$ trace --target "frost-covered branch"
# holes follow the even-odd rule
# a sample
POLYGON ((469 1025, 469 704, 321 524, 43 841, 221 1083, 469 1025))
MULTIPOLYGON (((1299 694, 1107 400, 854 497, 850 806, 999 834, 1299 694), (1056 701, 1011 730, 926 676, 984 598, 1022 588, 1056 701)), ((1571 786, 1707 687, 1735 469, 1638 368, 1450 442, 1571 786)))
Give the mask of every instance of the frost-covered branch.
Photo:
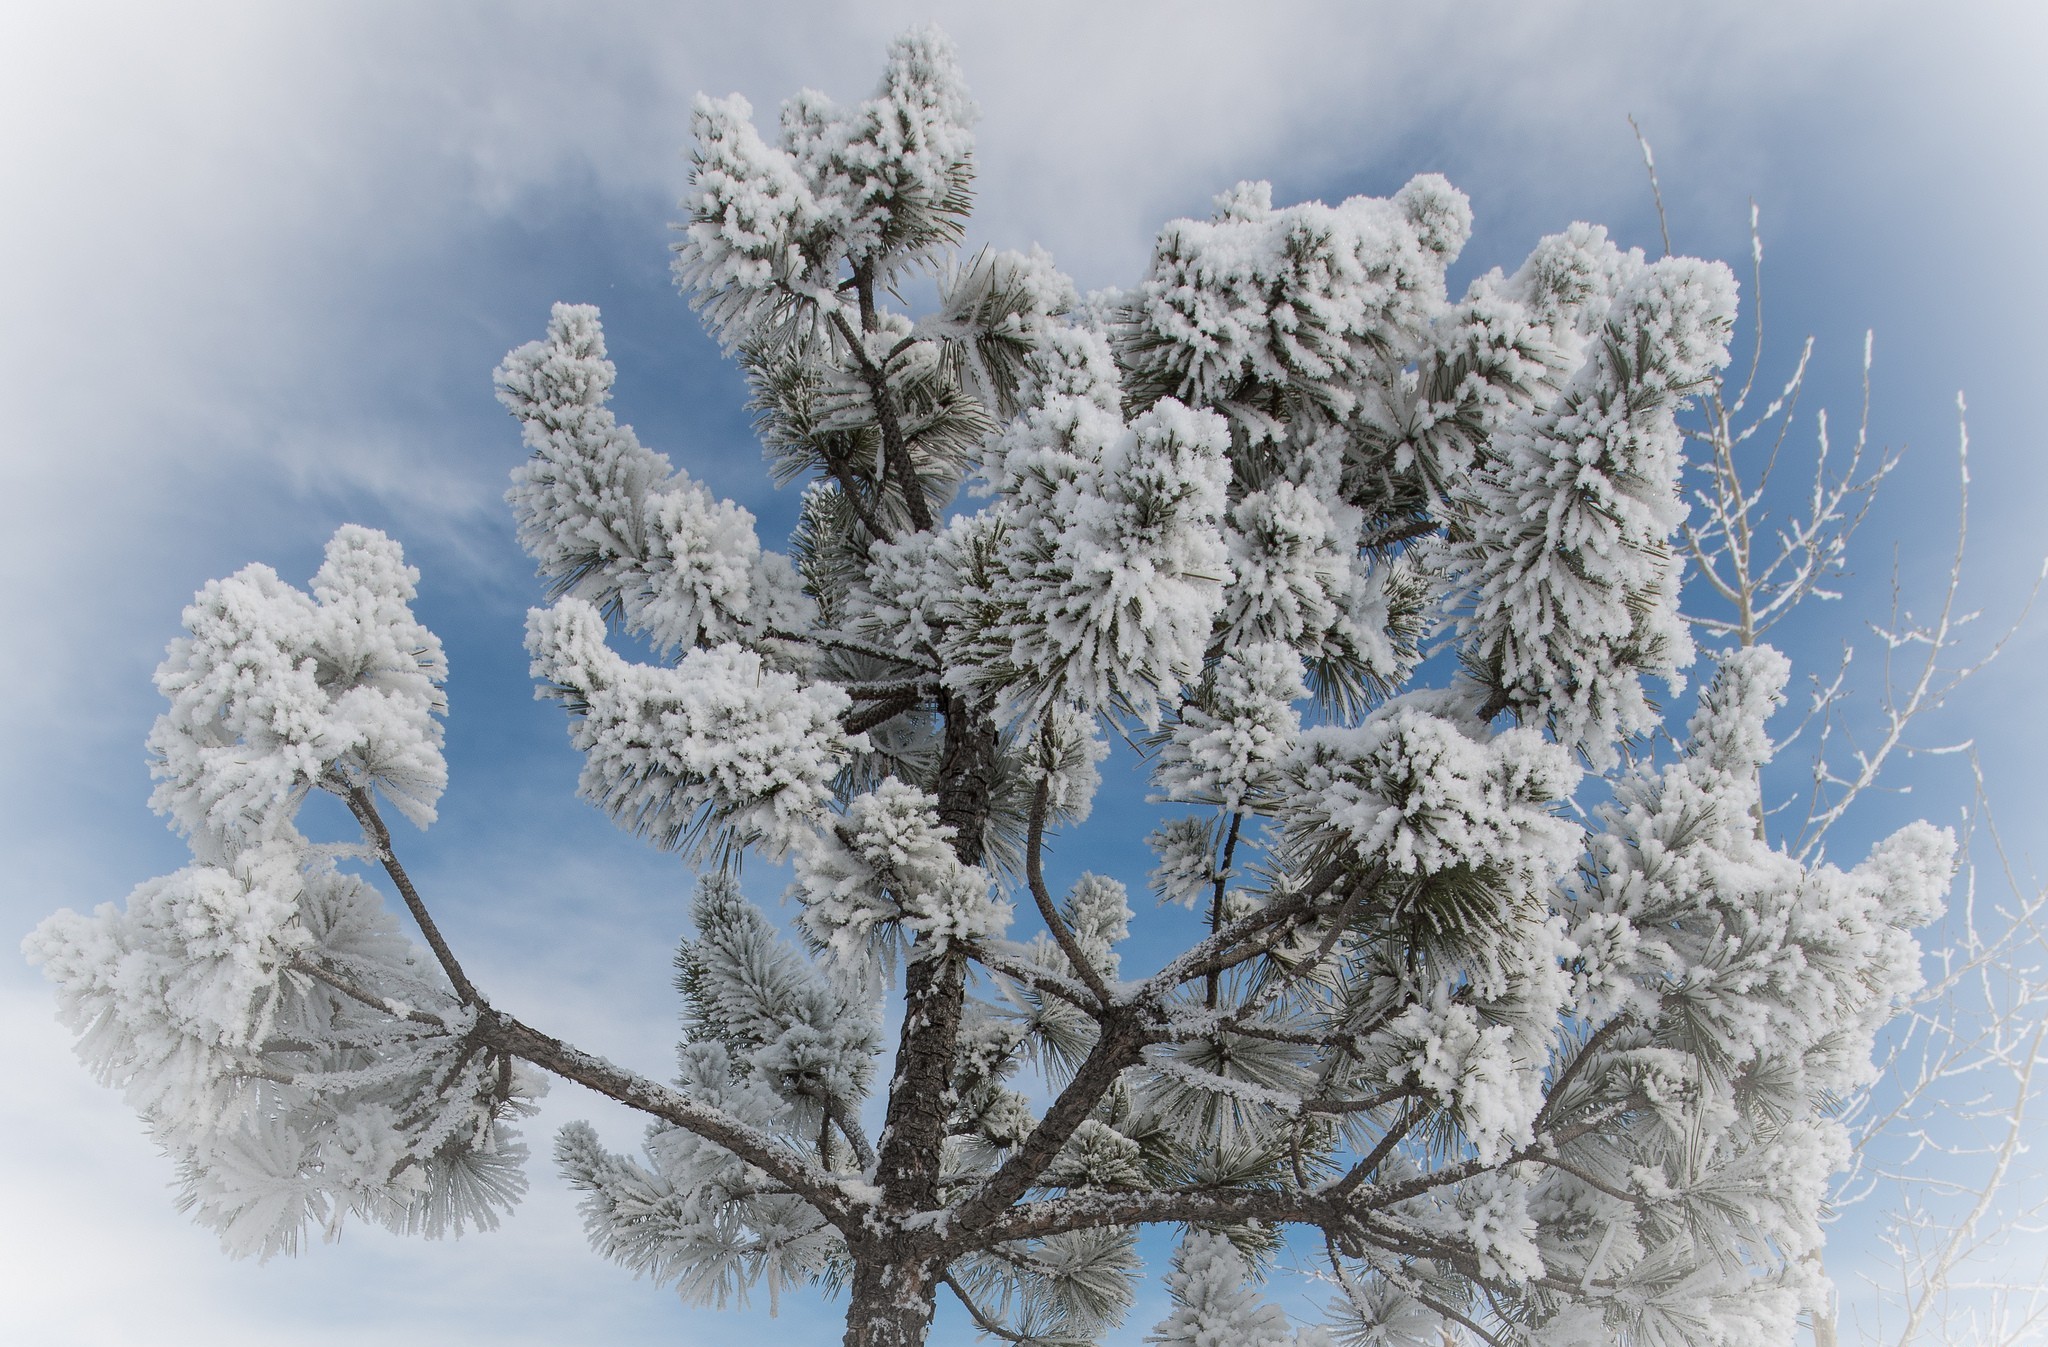
POLYGON ((834 1177, 793 1152, 769 1134, 661 1084, 647 1080, 533 1028, 501 1011, 485 1010, 480 1022, 489 1041, 526 1061, 707 1140, 745 1161, 801 1197, 822 1216, 843 1228, 858 1226, 862 1204, 849 1196, 834 1177))
POLYGON ((367 789, 343 783, 339 791, 363 829, 374 857, 383 867, 395 886, 436 959, 465 1004, 482 1004, 483 998, 465 974, 393 849, 390 833, 367 789))
POLYGON ((1056 909, 1046 885, 1043 872, 1046 816, 1049 799, 1049 781, 1041 779, 1034 791, 1029 817, 1025 851, 1028 886, 1046 927, 1066 956, 1075 973, 1090 990, 1098 1004, 1108 1007, 1113 997, 1095 968, 1056 909))
POLYGON ((1891 619, 1871 629, 1882 645, 1878 726, 1873 741, 1858 745, 1851 730, 1838 722, 1833 701, 1815 706, 1820 722, 1814 757, 1813 783, 1806 821, 1795 841, 1802 856, 1819 854, 1829 833, 1864 793, 1876 787, 1893 755, 1938 754, 1966 751, 1967 744, 1917 746, 1908 742, 1912 727, 1948 701, 1966 682, 1999 656, 2022 626, 2048 572, 2046 562, 2011 623, 1974 658, 1951 664, 1965 628, 1978 614, 1962 607, 1962 579, 1968 541, 1969 472, 1966 409, 1959 395, 1957 464, 1959 489, 1954 550, 1934 617, 1917 622, 1904 607, 1904 594, 1895 573, 1891 619), (1847 739, 1848 766, 1837 767, 1829 754, 1837 737, 1847 739), (1902 674, 1895 671, 1901 652, 1921 651, 1902 674))

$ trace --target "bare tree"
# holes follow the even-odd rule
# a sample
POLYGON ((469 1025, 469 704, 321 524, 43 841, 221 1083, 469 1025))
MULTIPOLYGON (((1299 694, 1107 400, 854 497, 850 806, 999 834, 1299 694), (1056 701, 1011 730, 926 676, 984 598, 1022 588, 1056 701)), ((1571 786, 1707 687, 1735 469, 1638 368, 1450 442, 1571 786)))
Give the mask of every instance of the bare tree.
MULTIPOLYGON (((1923 738, 1932 718, 2017 635, 2039 588, 2039 578, 2006 628, 1973 644, 1963 588, 1969 537, 1969 437, 1959 394, 1955 544, 1929 617, 1914 616, 1895 564, 1889 616, 1868 626, 1877 659, 1857 664, 1848 645, 1831 677, 1813 679, 1803 718, 1779 748, 1803 736, 1811 740, 1809 786, 1757 815, 1758 830, 1806 861, 1821 856, 1865 794, 1891 789, 1905 759, 1955 757, 1968 762, 1973 802, 1965 812, 1959 896, 1929 933, 1929 975, 1885 1036, 1873 1076, 1841 1104, 1851 1143, 1850 1161, 1829 1195, 1830 1221, 1875 1219, 1884 1261, 1854 1269, 1871 1294, 1849 1324, 1856 1340, 1893 1347, 1932 1342, 2002 1347, 2029 1340, 2048 1323, 2048 1249, 2028 1245, 2048 1228, 2048 1177, 2023 1159, 2041 1110, 2048 997, 2048 888, 2016 872, 2000 836, 1972 742, 1923 738), (1875 662, 1874 687, 1857 689, 1851 672, 1875 662)), ((1752 408, 1765 347, 1763 248, 1752 203, 1751 350, 1739 385, 1725 381, 1701 396, 1688 426, 1695 512, 1684 531, 1701 606, 1688 617, 1705 636, 1750 647, 1810 599, 1838 599, 1853 537, 1900 458, 1870 442, 1872 336, 1862 346, 1862 407, 1847 453, 1833 447, 1825 410, 1815 416, 1810 449, 1789 452, 1815 347, 1808 337, 1789 377, 1760 411, 1752 408)), ((1833 1347, 1842 1333, 1841 1302, 1832 1294, 1810 1312, 1815 1343, 1833 1347)), ((1653 155, 1637 129, 1661 222, 1664 212, 1653 155)))

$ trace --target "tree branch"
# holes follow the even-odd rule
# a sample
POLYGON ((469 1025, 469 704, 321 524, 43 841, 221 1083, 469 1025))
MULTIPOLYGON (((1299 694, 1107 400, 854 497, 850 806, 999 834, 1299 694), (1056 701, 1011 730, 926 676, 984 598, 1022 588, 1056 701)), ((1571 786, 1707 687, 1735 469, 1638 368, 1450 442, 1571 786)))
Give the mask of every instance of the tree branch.
POLYGON ((767 638, 863 656, 884 662, 930 670, 919 662, 896 651, 841 635, 801 634, 770 627, 764 633, 767 638))
POLYGON ((979 1307, 968 1292, 950 1271, 940 1273, 940 1280, 956 1297, 979 1329, 986 1334, 1015 1344, 1028 1344, 1034 1341, 1026 1335, 1005 1328, 979 1307))
POLYGON ((289 966, 321 982, 364 1005, 399 1019, 421 1024, 445 1032, 448 1026, 441 1017, 403 1005, 390 998, 378 996, 332 968, 301 956, 292 960, 289 966))
POLYGON ((842 728, 849 737, 864 733, 916 708, 923 702, 924 698, 915 692, 907 692, 878 702, 856 713, 848 715, 842 722, 842 728))
POLYGON ((958 944, 972 960, 1000 976, 1072 1005, 1098 1019, 1103 1008, 1078 981, 1043 968, 1024 960, 1012 958, 979 941, 961 940, 958 944))
POLYGON ((1029 816, 1025 855, 1028 886, 1044 922, 1076 973, 1103 1006, 1109 1005, 1112 999, 1099 974, 1058 912, 1047 889, 1043 873, 1043 853, 1050 780, 1049 775, 1041 777, 1035 789, 1029 816))
POLYGON ((1001 1166, 956 1208, 955 1227, 971 1231, 994 1223, 1033 1185, 1125 1069, 1136 1063, 1149 1036, 1137 1027, 1127 1011, 1103 1017, 1101 1034, 1072 1079, 1021 1144, 1001 1166))
POLYGON ((1001 1243, 1043 1237, 1082 1229, 1164 1223, 1234 1224, 1249 1220, 1322 1226, 1341 1224, 1345 1215, 1341 1205, 1316 1194, 1293 1189, 1243 1188, 1157 1190, 1128 1193, 1099 1192, 1016 1204, 998 1219, 982 1226, 965 1228, 944 1248, 955 1255, 1001 1243))
POLYGON ((1345 873, 1346 863, 1340 860, 1326 863, 1304 888, 1250 914, 1210 936, 1166 964, 1124 998, 1132 1004, 1156 1004, 1180 985, 1207 974, 1211 967, 1226 969, 1266 951, 1267 946, 1256 947, 1235 956, 1225 954, 1235 943, 1281 922, 1293 920, 1309 911, 1345 873))
POLYGON ((427 909, 424 902, 392 850, 390 832, 378 812, 368 788, 343 782, 339 791, 366 834, 375 854, 401 895, 427 943, 462 1001, 468 1005, 484 1006, 489 1003, 469 980, 427 909))
POLYGON ((850 1237, 861 1232, 864 1205, 849 1197, 832 1174, 789 1149, 780 1140, 724 1112, 542 1033, 507 1014, 485 1006, 479 1009, 479 1025, 486 1043, 641 1112, 670 1123, 719 1146, 762 1171, 800 1197, 850 1237))
POLYGON ((1327 1189, 1334 1197, 1346 1197, 1370 1177, 1421 1119, 1424 1111, 1411 1102, 1398 1121, 1390 1125, 1371 1151, 1327 1189))
POLYGON ((1304 1100, 1302 1106, 1303 1112, 1334 1114, 1364 1112, 1420 1095, 1420 1087, 1401 1084, 1358 1099, 1323 1098, 1304 1100))
POLYGON ((1594 1055, 1631 1022, 1630 1015, 1623 1013, 1610 1020, 1587 1039, 1578 1052, 1553 1081, 1537 1114, 1534 1125, 1539 1132, 1548 1125, 1557 1106, 1565 1091, 1594 1055))
MULTIPOLYGON (((895 477, 914 530, 918 532, 930 532, 934 522, 908 455, 908 444, 888 388, 886 372, 871 360, 859 335, 854 332, 842 313, 834 312, 830 319, 846 343, 875 408, 878 426, 882 437, 885 471, 895 477)), ((860 280, 863 315, 872 312, 872 281, 864 278, 860 280)))
POLYGON ((824 1110, 827 1121, 834 1125, 854 1152, 857 1161, 865 1172, 872 1171, 877 1163, 876 1152, 860 1126, 856 1115, 849 1113, 846 1101, 833 1097, 826 1100, 824 1110))
POLYGON ((875 540, 886 544, 894 541, 894 534, 868 504, 864 502, 858 489, 860 479, 850 463, 820 443, 819 451, 832 475, 859 521, 875 540))

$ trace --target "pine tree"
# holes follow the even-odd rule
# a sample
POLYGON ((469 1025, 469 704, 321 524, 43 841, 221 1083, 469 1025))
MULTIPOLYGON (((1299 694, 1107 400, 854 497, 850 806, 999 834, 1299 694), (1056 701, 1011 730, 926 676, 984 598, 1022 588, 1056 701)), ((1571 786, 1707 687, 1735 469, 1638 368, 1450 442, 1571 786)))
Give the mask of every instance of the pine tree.
POLYGON ((1758 776, 1789 666, 1760 644, 1720 657, 1676 750, 1658 757, 1652 682, 1676 693, 1694 650, 1678 611, 1679 409, 1724 363, 1736 295, 1724 267, 1627 251, 1580 224, 1450 299, 1444 274, 1471 232, 1466 198, 1432 175, 1383 198, 1276 207, 1264 183, 1224 192, 1210 218, 1168 224, 1135 287, 1082 296, 1041 251, 960 253, 973 176, 972 106, 945 38, 927 29, 899 39, 874 97, 849 107, 799 94, 771 144, 742 99, 702 100, 675 277, 746 377, 776 479, 806 485, 787 553, 616 421, 599 313, 567 304, 496 375, 530 452, 508 496, 551 599, 528 624, 533 674, 566 711, 587 799, 703 875, 677 969, 686 1029, 671 1084, 621 1069, 502 1012, 466 975, 394 851, 383 806, 428 824, 444 785, 440 646, 409 611, 417 576, 382 534, 343 528, 307 594, 254 566, 201 592, 157 677, 170 706, 151 736, 158 806, 192 843, 192 865, 88 916, 60 912, 30 938, 94 1071, 126 1092, 179 1168, 183 1202, 236 1253, 286 1252, 351 1216, 430 1235, 496 1223, 523 1188, 518 1121, 551 1074, 584 1084, 652 1118, 643 1155, 615 1155, 579 1124, 554 1144, 599 1252, 705 1303, 816 1286, 846 1297, 848 1347, 923 1344, 943 1292, 986 1334, 1018 1344, 1093 1343, 1133 1305, 1141 1226, 1182 1227, 1161 1344, 1643 1343, 1782 1341, 1813 1294, 1818 1207, 1844 1143, 1829 1102, 1868 1076, 1872 1035, 1916 981, 1913 939, 1947 889, 1952 840, 1915 824, 1847 870, 1801 862, 1758 837, 1758 776), (1152 896, 1206 913, 1206 935, 1158 967, 1128 967, 1128 882, 1090 874, 1056 897, 1043 874, 1049 838, 1082 828, 1116 737, 1141 752, 1163 805, 1152 896), (1313 1251, 1336 1287, 1327 1327, 1296 1328, 1246 1284, 1288 1248, 1313 1251), (788 930, 741 895, 731 869, 746 854, 793 861, 788 930), (296 822, 315 790, 345 801, 361 839, 318 844, 296 822), (898 280, 935 275, 936 311, 899 312, 898 280), (382 868, 418 939, 353 866, 382 868), (615 635, 643 638, 659 663, 618 654, 615 635))

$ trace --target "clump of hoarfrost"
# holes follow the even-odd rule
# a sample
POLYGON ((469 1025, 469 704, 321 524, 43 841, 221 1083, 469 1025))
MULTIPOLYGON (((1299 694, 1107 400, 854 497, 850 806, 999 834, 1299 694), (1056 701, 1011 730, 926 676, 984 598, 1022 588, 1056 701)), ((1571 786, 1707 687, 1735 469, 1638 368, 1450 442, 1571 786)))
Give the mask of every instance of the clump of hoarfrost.
POLYGON ((1249 1263, 1224 1235, 1193 1229, 1184 1238, 1164 1282, 1175 1308, 1147 1335, 1146 1342, 1171 1347, 1327 1347, 1327 1336, 1313 1326, 1295 1333, 1284 1310, 1261 1300, 1249 1263))
POLYGON ((1371 679, 1390 686, 1402 677, 1403 655, 1388 637, 1387 571, 1360 557, 1361 519, 1357 508, 1324 500, 1316 484, 1302 485, 1284 479, 1243 495, 1229 510, 1227 534, 1233 575, 1222 620, 1226 644, 1280 642, 1291 646, 1312 665, 1340 661, 1356 664, 1371 679))
POLYGON ((1030 739, 1023 750, 1021 766, 1024 779, 1035 786, 1044 783, 1047 818, 1068 824, 1086 821, 1101 781, 1099 765, 1109 754, 1109 744, 1096 731, 1095 718, 1068 705, 1052 707, 1040 722, 1038 733, 1030 739))
POLYGON ((1154 831, 1147 839, 1158 861, 1148 877, 1161 902, 1192 908, 1209 900, 1218 876, 1211 824, 1204 817, 1192 816, 1170 820, 1154 831))
POLYGON ((674 270, 679 284, 693 295, 709 329, 731 348, 791 318, 819 323, 847 304, 838 284, 844 267, 878 266, 882 282, 958 238, 960 218, 967 210, 975 114, 948 40, 933 27, 907 33, 892 45, 887 69, 874 97, 843 111, 818 92, 805 91, 784 106, 780 147, 762 141, 745 98, 697 99, 692 111, 696 166, 674 270))
POLYGON ((330 780, 379 790, 417 823, 430 822, 446 779, 440 720, 446 665, 439 641, 410 613, 418 573, 403 563, 399 546, 374 530, 345 525, 331 539, 310 596, 282 582, 270 568, 256 565, 204 587, 183 615, 188 634, 173 641, 156 675, 157 686, 170 703, 148 738, 159 782, 150 802, 187 835, 202 858, 220 860, 236 847, 282 835, 307 792, 330 780))
MULTIPOLYGON (((1606 1254, 1613 1275, 1679 1257, 1705 1259, 1732 1249, 1735 1228, 1794 1253, 1819 1247, 1818 1211, 1828 1179, 1848 1153, 1841 1123, 1814 1106, 1869 1079, 1872 1035, 1919 982, 1917 949, 1907 931, 1936 914, 1949 881, 1954 841, 1946 832, 1916 823, 1882 842, 1855 868, 1804 867, 1759 836, 1757 770, 1772 747, 1762 723, 1781 698, 1788 665, 1775 651, 1759 648, 1726 654, 1694 717, 1686 756, 1662 769, 1633 771, 1619 781, 1564 905, 1574 947, 1575 1013, 1586 1022, 1628 1032, 1636 1044, 1610 1061, 1613 1080, 1650 1105, 1585 1155, 1657 1201, 1606 1254), (1703 1209, 1741 1213, 1737 1228, 1679 1223, 1678 1214, 1703 1209)), ((1693 1301, 1652 1299, 1645 1313, 1689 1319, 1707 1312, 1748 1333, 1788 1324, 1806 1285, 1701 1281, 1693 1301)))
POLYGON ((512 351, 495 374, 499 400, 520 419, 531 455, 507 495, 519 524, 520 541, 558 590, 620 614, 628 630, 647 635, 659 649, 688 649, 801 626, 805 600, 787 558, 761 550, 749 511, 720 499, 641 444, 630 428, 618 425, 607 404, 615 377, 595 307, 556 304, 546 339, 512 351))
POLYGON ((46 920, 32 939, 31 954, 60 985, 60 1002, 69 1020, 98 1025, 96 1063, 104 1078, 132 1090, 137 1106, 188 1115, 214 1108, 236 1053, 246 1052, 276 1031, 291 963, 314 946, 312 934, 299 919, 303 887, 299 847, 275 839, 241 852, 227 866, 195 865, 136 887, 122 909, 105 903, 89 919, 66 911, 46 920))
POLYGON ((1012 425, 990 451, 991 477, 1003 501, 991 514, 1001 532, 984 592, 993 619, 963 634, 962 677, 993 692, 1001 719, 1014 718, 1064 700, 1092 711, 1118 707, 1154 724, 1159 710, 1198 669, 1230 570, 1220 526, 1228 477, 1228 436, 1222 419, 1166 399, 1127 424, 1118 413, 1084 397, 1048 398, 1012 425))
POLYGON ((1495 1164, 1533 1139, 1532 1124, 1543 1101, 1542 1081, 1525 1053, 1518 1052, 1514 1025, 1483 1022, 1478 1010, 1468 1003, 1440 1000, 1432 1005, 1413 1004, 1378 1037, 1378 1047, 1393 1047, 1400 1061, 1391 1074, 1408 1078, 1453 1109, 1478 1158, 1495 1164))
POLYGON ((1717 654, 1716 674, 1701 694, 1699 704, 1688 726, 1687 757, 1702 770, 1731 778, 1744 778, 1770 762, 1776 748, 1763 728, 1770 715, 1784 702, 1783 691, 1791 672, 1790 662, 1772 646, 1760 645, 1717 654))
POLYGON ((333 1237, 350 1213, 395 1229, 437 1234, 495 1225, 524 1189, 523 1150, 505 1124, 542 1091, 538 1079, 463 1046, 471 1018, 365 885, 292 836, 251 845, 222 865, 200 863, 137 887, 123 908, 105 904, 89 917, 66 911, 48 918, 25 942, 25 951, 57 986, 60 1014, 80 1034, 79 1053, 104 1082, 119 1087, 181 1170, 181 1202, 236 1255, 293 1252, 312 1226, 333 1237), (368 1003, 319 975, 336 967, 385 994, 382 1003, 368 1003))
POLYGON ((1537 1225, 1529 1210, 1527 1185, 1497 1173, 1489 1174, 1461 1186, 1456 1205, 1460 1231, 1476 1253, 1481 1276, 1521 1283, 1541 1278, 1546 1272, 1536 1239, 1537 1225))
POLYGON ((1080 302, 1071 280, 1058 271, 1050 255, 1035 245, 1028 253, 982 250, 967 265, 952 267, 941 278, 940 310, 915 324, 918 336, 937 340, 958 357, 963 380, 986 406, 1005 416, 1013 415, 1028 401, 1038 352, 1056 339, 1061 326, 1053 320, 1080 302))
POLYGON ((1615 742, 1651 730, 1658 720, 1642 689, 1643 676, 1661 677, 1676 690, 1693 648, 1677 606, 1681 565, 1667 541, 1685 515, 1677 484, 1683 446, 1674 418, 1680 402, 1724 364, 1734 310, 1734 283, 1724 266, 1669 258, 1644 268, 1614 298, 1600 342, 1554 404, 1511 417, 1463 500, 1467 528, 1445 553, 1452 574, 1472 591, 1471 607, 1458 626, 1470 657, 1503 704, 1540 721, 1602 768, 1616 761, 1615 742))
POLYGON ((768 668, 760 655, 734 644, 690 651, 674 669, 629 663, 608 648, 602 615, 582 600, 564 599, 554 609, 532 610, 527 643, 544 695, 560 698, 577 714, 571 739, 586 756, 579 791, 629 826, 668 847, 717 840, 752 845, 777 856, 810 836, 833 800, 832 782, 851 752, 866 740, 845 734, 840 722, 850 703, 845 691, 830 683, 805 685, 793 675, 768 668))
POLYGON ((1693 719, 1688 756, 1660 772, 1636 773, 1622 780, 1591 841, 1593 862, 1573 889, 1574 940, 1581 946, 1584 1005, 1603 1018, 1624 1009, 1651 1022, 1677 1014, 1718 1059, 1737 1066, 1767 1056, 1815 1087, 1836 1092, 1859 1083, 1869 1069, 1869 1039, 1899 1000, 1918 986, 1917 950, 1908 932, 1938 914, 1952 864, 1953 836, 1923 823, 1913 824, 1877 845, 1865 861, 1847 872, 1827 864, 1809 870, 1756 836, 1757 771, 1771 751, 1763 720, 1780 702, 1789 664, 1769 646, 1724 655, 1693 719))
POLYGON ((951 845, 954 829, 937 821, 934 797, 890 777, 873 791, 855 797, 833 826, 811 836, 797 854, 795 892, 803 906, 802 922, 808 935, 843 967, 855 969, 892 965, 900 948, 916 936, 921 955, 937 955, 953 940, 1001 935, 1011 919, 1011 905, 993 895, 991 878, 979 867, 962 864, 951 845))
POLYGON ((1389 199, 1352 198, 1334 207, 1315 202, 1275 210, 1269 184, 1248 182, 1219 198, 1214 219, 1173 221, 1160 234, 1147 278, 1128 298, 1118 355, 1152 394, 1223 408, 1258 438, 1278 438, 1284 423, 1254 390, 1282 390, 1311 412, 1341 419, 1357 407, 1359 387, 1377 382, 1386 350, 1415 346, 1442 297, 1443 271, 1470 235, 1470 209, 1464 197, 1436 175, 1423 175, 1389 199))
POLYGON ((1307 695, 1300 658, 1286 643, 1272 642, 1237 648, 1225 655, 1195 699, 1186 705, 1160 750, 1153 777, 1167 800, 1208 802, 1235 812, 1266 806, 1277 783, 1280 762, 1293 748, 1302 727, 1294 703, 1307 695))
POLYGON ((1464 865, 1514 876, 1524 884, 1542 885, 1569 868, 1579 852, 1581 830, 1551 812, 1577 785, 1578 773, 1564 752, 1529 728, 1491 734, 1455 699, 1430 692, 1397 697, 1354 726, 1322 726, 1306 731, 1283 767, 1291 784, 1284 817, 1302 835, 1329 839, 1401 873, 1435 873, 1464 865))
POLYGON ((1065 904, 1065 917, 1080 949, 1106 977, 1115 977, 1118 971, 1118 956, 1114 947, 1128 936, 1133 913, 1128 901, 1128 891, 1120 881, 1085 871, 1076 882, 1065 904))

